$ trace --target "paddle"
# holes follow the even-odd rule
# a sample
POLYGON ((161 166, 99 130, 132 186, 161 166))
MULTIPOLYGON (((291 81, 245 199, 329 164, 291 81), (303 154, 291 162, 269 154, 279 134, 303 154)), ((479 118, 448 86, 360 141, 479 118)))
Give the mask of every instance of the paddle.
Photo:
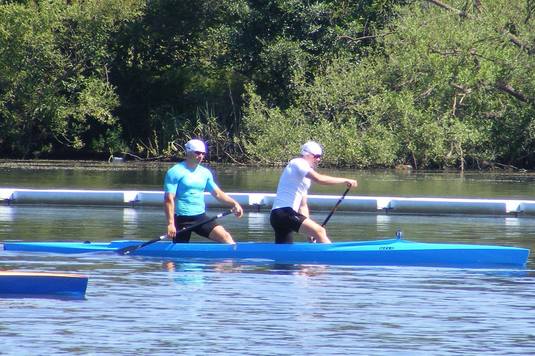
POLYGON ((339 199, 329 214, 324 221, 321 226, 324 227, 328 222, 338 207, 349 191, 350 189, 350 187, 348 187, 343 194, 339 199))
MULTIPOLYGON (((127 255, 139 249, 151 244, 162 240, 168 237, 165 235, 161 235, 161 236, 143 243, 139 245, 128 246, 117 250, 116 253, 123 255, 127 255)), ((224 212, 220 213, 213 217, 206 220, 192 225, 188 227, 184 228, 177 232, 177 235, 186 232, 193 230, 198 227, 213 221, 217 219, 233 213, 232 209, 224 212)))
MULTIPOLYGON (((348 187, 343 194, 339 199, 329 214, 324 221, 321 226, 324 227, 328 222, 338 207, 349 191, 350 189, 350 187, 348 187)), ((316 242, 315 238, 311 236, 308 237, 309 241, 309 242, 314 243, 316 242)))

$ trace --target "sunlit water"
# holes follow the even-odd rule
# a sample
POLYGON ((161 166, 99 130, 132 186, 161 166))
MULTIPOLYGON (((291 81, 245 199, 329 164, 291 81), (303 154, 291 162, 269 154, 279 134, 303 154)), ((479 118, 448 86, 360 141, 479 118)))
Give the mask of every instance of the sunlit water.
MULTIPOLYGON (((81 255, 61 255, 1 251, 0 268, 24 271, 55 271, 87 274, 90 278, 85 300, 34 299, 0 299, 0 355, 7 355, 211 355, 444 355, 459 354, 526 355, 535 353, 535 258, 531 255, 526 270, 490 270, 437 268, 251 264, 228 261, 214 263, 140 258, 105 254, 81 255)), ((0 239, 103 241, 124 238, 146 240, 162 235, 165 225, 162 209, 135 208, 0 205, 0 239)), ((333 240, 339 241, 376 239, 391 236, 400 228, 407 239, 421 241, 495 244, 535 249, 535 219, 522 217, 434 216, 412 216, 357 214, 338 211, 329 222, 328 231, 333 240)), ((531 191, 525 180, 507 180, 500 186, 499 179, 487 178, 463 183, 460 177, 441 178, 437 174, 433 196, 468 195, 461 192, 478 191, 485 197, 514 196, 530 197, 531 191), (456 186, 453 193, 441 187, 456 186), (495 194, 488 193, 490 188, 497 190, 495 194)), ((267 212, 249 212, 240 220, 229 215, 220 221, 240 241, 269 241, 273 239, 267 212)), ((94 172, 84 176, 87 181, 99 181, 91 188, 112 189, 132 189, 131 184, 144 189, 158 189, 159 173, 145 173, 154 177, 154 183, 136 185, 132 173, 106 180, 94 172)), ((387 186, 409 187, 401 194, 419 195, 416 187, 427 179, 388 175, 387 184, 374 189, 384 195, 402 195, 387 186)), ((249 188, 241 191, 252 191, 252 178, 220 173, 228 191, 238 191, 237 181, 249 188)), ((74 178, 65 178, 60 185, 50 176, 47 184, 36 184, 33 188, 80 188, 85 184, 74 178)), ((272 176, 259 176, 259 191, 268 191, 272 176)), ((10 186, 30 180, 26 175, 9 176, 10 186)), ((316 212, 313 217, 321 221, 328 212, 316 212)))
MULTIPOLYGON (((535 350, 535 312, 533 308, 535 282, 532 256, 526 270, 483 270, 403 267, 363 267, 251 264, 230 261, 214 263, 137 258, 104 254, 71 256, 22 252, 1 252, 2 268, 18 270, 73 272, 87 274, 90 278, 85 300, 24 299, 0 299, 0 336, 3 354, 92 354, 96 355, 139 354, 311 355, 386 354, 422 355, 433 354, 512 354, 525 355, 535 350)), ((0 239, 45 240, 81 240, 104 241, 123 238, 148 239, 160 235, 164 226, 160 209, 140 209, 68 207, 4 206, 0 208, 0 239)), ((534 221, 530 219, 469 217, 428 217, 357 215, 339 212, 329 221, 331 237, 337 240, 358 240, 389 236, 398 228, 403 229, 407 240, 482 243, 513 245, 533 248, 534 221)), ((241 221, 229 216, 221 220, 239 241, 271 241, 267 213, 249 213, 241 221)), ((320 220, 323 214, 313 216, 320 220)))

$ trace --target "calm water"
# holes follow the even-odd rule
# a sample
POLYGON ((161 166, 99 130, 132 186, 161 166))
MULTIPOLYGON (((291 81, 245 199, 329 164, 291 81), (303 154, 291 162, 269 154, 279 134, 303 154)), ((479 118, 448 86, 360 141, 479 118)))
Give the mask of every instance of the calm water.
MULTIPOLYGON (((319 171, 326 174, 334 174, 357 179, 360 185, 353 194, 368 196, 423 196, 535 199, 535 173, 491 173, 469 172, 462 174, 455 172, 412 172, 385 170, 370 171, 325 169, 320 167, 319 171)), ((23 168, 8 162, 0 160, 0 187, 12 187, 36 189, 98 189, 139 190, 162 190, 163 176, 172 163, 135 164, 111 164, 95 162, 91 165, 71 162, 41 163, 25 164, 23 168)), ((217 180, 224 190, 231 192, 275 192, 281 168, 252 168, 229 166, 211 166, 217 180)), ((344 190, 343 186, 328 187, 315 185, 311 189, 310 193, 324 193, 341 194, 344 190)))
MULTIPOLYGON (((524 355, 535 353, 535 312, 533 306, 535 291, 535 260, 531 256, 525 271, 398 267, 363 267, 250 264, 231 262, 208 263, 111 256, 106 254, 69 256, 1 251, 0 268, 28 271, 54 271, 84 273, 90 277, 86 300, 24 299, 0 299, 0 354, 10 355, 63 354, 104 355, 175 354, 198 355, 216 354, 233 355, 430 355, 467 354, 524 355)), ((165 225, 161 209, 143 208, 33 206, 0 206, 0 240, 81 240, 104 241, 124 238, 145 240, 161 235, 165 225)), ((408 240, 480 243, 528 247, 535 250, 535 219, 506 217, 446 216, 390 216, 337 212, 329 222, 330 236, 337 241, 373 239, 392 235, 401 228, 408 240)), ((534 198, 530 175, 453 174, 344 171, 360 180, 359 195, 449 196, 534 198)), ((97 169, 73 170, 68 168, 53 170, 0 168, 0 187, 112 189, 141 189, 160 190, 163 168, 108 171, 97 169)), ((227 191, 272 191, 277 179, 277 169, 251 170, 216 168, 217 177, 227 191)), ((272 237, 267 213, 249 213, 241 220, 228 216, 221 221, 239 241, 270 241, 272 237)), ((314 217, 321 220, 327 213, 315 213, 314 217)), ((336 194, 338 189, 317 191, 336 194)))

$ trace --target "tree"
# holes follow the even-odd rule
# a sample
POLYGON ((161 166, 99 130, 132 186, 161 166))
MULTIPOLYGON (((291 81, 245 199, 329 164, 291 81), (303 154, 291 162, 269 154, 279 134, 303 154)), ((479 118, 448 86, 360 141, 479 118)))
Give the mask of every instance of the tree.
MULTIPOLYGON (((298 94, 293 104, 280 115, 285 119, 300 118, 296 131, 325 140, 328 151, 337 152, 334 158, 325 157, 328 162, 335 164, 341 160, 346 164, 356 166, 410 164, 417 168, 454 166, 464 169, 465 165, 479 167, 486 162, 491 162, 528 167, 533 164, 534 111, 533 102, 535 86, 534 53, 530 46, 535 36, 531 2, 510 2, 503 0, 484 2, 474 1, 472 7, 465 1, 438 2, 429 0, 398 8, 398 16, 383 29, 378 29, 374 35, 378 46, 356 62, 352 57, 342 56, 327 62, 310 82, 294 76, 298 94), (338 136, 343 138, 345 150, 336 150, 338 136)), ((261 117, 269 118, 274 109, 264 108, 256 110, 257 105, 249 108, 246 114, 247 121, 257 126, 261 117)), ((254 144, 269 139, 262 136, 262 128, 258 136, 249 130, 248 146, 254 156, 261 153, 254 150, 254 144)), ((264 129, 266 133, 270 125, 268 120, 264 129)))
POLYGON ((0 6, 0 67, 2 74, 0 81, 0 131, 1 153, 25 157, 53 152, 70 152, 88 149, 99 152, 114 151, 121 145, 120 136, 121 129, 113 112, 118 103, 114 88, 108 80, 108 74, 111 55, 108 50, 109 36, 122 21, 128 21, 136 14, 131 7, 125 6, 128 2, 117 0, 102 3, 95 0, 66 5, 64 1, 55 0, 20 3, 7 3, 0 6))

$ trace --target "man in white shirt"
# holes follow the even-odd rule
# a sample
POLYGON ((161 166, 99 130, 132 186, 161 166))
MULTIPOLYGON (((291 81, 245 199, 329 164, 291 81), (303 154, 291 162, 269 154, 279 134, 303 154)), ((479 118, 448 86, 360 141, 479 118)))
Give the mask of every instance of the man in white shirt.
POLYGON ((321 174, 315 171, 315 169, 320 161, 322 156, 322 149, 320 145, 313 141, 308 141, 301 148, 301 156, 290 161, 283 171, 278 184, 276 197, 273 204, 270 218, 270 222, 275 232, 275 243, 293 243, 293 232, 299 232, 308 236, 314 241, 321 243, 329 243, 331 242, 326 233, 326 229, 310 218, 307 200, 307 194, 312 181, 320 184, 327 185, 345 184, 348 188, 357 187, 357 181, 349 178, 334 177, 321 174))

